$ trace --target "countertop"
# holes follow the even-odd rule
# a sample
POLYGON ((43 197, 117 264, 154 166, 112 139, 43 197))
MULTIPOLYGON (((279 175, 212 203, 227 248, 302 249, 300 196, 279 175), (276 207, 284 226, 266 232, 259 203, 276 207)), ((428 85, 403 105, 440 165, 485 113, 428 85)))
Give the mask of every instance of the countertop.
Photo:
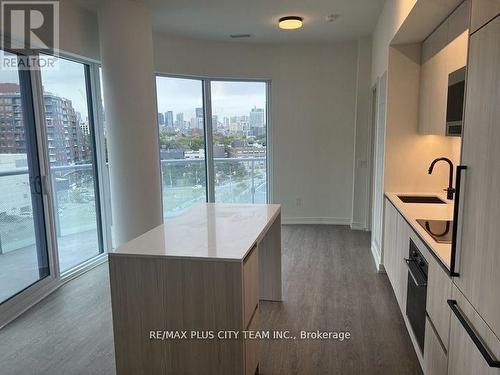
POLYGON ((451 254, 451 244, 441 243, 436 242, 416 221, 418 219, 443 220, 453 220, 454 201, 446 199, 445 194, 435 193, 421 193, 401 192, 397 193, 389 192, 385 192, 386 196, 406 220, 412 228, 429 248, 441 261, 448 269, 450 268, 451 254), (398 197, 398 195, 407 195, 428 196, 430 195, 437 196, 447 203, 445 204, 439 204, 403 203, 398 197))
POLYGON ((110 253, 110 256, 145 256, 179 258, 191 258, 195 260, 215 260, 242 261, 255 244, 264 234, 280 213, 282 206, 275 204, 231 204, 205 203, 196 206, 179 216, 165 221, 165 223, 126 243, 110 253))

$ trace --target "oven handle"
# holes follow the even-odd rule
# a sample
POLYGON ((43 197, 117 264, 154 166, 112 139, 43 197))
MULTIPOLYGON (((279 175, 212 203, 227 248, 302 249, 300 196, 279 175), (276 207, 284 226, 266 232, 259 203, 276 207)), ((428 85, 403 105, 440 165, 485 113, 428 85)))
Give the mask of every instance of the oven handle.
POLYGON ((486 347, 483 343, 481 339, 476 333, 462 313, 458 306, 457 300, 446 300, 451 309, 478 349, 482 355, 489 366, 489 367, 500 368, 500 361, 496 360, 490 353, 486 347))
POLYGON ((410 263, 415 263, 415 260, 405 258, 404 260, 406 263, 408 270, 409 275, 410 275, 414 282, 417 287, 426 287, 427 285, 427 281, 418 281, 418 279, 413 272, 413 271, 410 266, 410 263))

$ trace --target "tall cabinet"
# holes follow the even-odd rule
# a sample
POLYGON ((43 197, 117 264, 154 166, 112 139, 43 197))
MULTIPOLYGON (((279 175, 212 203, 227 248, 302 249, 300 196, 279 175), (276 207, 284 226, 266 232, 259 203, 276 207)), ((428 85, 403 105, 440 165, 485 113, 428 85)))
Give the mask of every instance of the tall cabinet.
POLYGON ((457 248, 458 276, 454 277, 455 290, 453 299, 449 301, 452 313, 449 355, 448 374, 489 374, 500 375, 500 287, 500 88, 500 10, 498 6, 496 14, 488 13, 495 1, 473 0, 473 32, 470 37, 465 116, 463 136, 462 162, 467 168, 463 175, 462 192, 460 196, 461 216, 459 222, 461 229, 457 248), (483 19, 483 25, 477 15, 487 13, 489 17, 483 19))

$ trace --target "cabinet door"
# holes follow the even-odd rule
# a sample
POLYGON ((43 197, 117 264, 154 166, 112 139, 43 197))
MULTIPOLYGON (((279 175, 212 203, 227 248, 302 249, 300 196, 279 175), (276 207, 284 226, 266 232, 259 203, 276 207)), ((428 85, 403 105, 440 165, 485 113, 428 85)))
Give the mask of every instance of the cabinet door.
POLYGON ((429 265, 428 272, 428 282, 426 306, 426 310, 433 323, 434 327, 442 341, 445 348, 448 348, 448 339, 450 316, 450 311, 447 304, 447 300, 451 298, 452 284, 450 277, 441 267, 436 260, 431 257, 428 261, 429 265))
POLYGON ((398 292, 396 295, 401 311, 405 312, 406 310, 407 289, 408 279, 408 270, 404 259, 409 257, 409 233, 411 229, 402 215, 397 212, 398 222, 397 229, 396 254, 395 264, 397 276, 397 283, 399 287, 398 292))
POLYGON ((396 295, 398 294, 398 288, 396 266, 395 262, 396 258, 397 225, 397 220, 398 212, 389 200, 386 197, 385 201, 384 216, 384 227, 383 250, 383 261, 384 267, 396 295))
POLYGON ((455 283, 497 335, 500 335, 500 232, 499 228, 500 218, 500 200, 498 196, 500 184, 500 104, 500 18, 499 17, 471 36, 470 45, 464 133, 463 138, 462 163, 467 166, 463 182, 464 191, 461 195, 462 217, 459 224, 462 233, 459 243, 459 277, 454 278, 455 283))
POLYGON ((453 290, 453 300, 457 302, 454 305, 458 315, 453 312, 451 313, 450 332, 450 341, 448 355, 448 375, 500 375, 500 368, 491 367, 487 362, 480 349, 483 348, 487 351, 493 360, 500 358, 500 342, 497 338, 458 289, 455 287, 453 290), (479 341, 477 345, 467 331, 466 326, 479 341), (461 317, 462 321, 458 318, 461 317))
MULTIPOLYGON (((426 317, 425 339, 424 350, 424 371, 425 375, 446 375, 447 371, 447 357, 446 353, 432 324, 428 317, 426 317)), ((444 305, 443 308, 447 308, 444 305)))
POLYGON ((471 32, 475 31, 495 17, 500 14, 500 0, 472 0, 471 21, 471 32))

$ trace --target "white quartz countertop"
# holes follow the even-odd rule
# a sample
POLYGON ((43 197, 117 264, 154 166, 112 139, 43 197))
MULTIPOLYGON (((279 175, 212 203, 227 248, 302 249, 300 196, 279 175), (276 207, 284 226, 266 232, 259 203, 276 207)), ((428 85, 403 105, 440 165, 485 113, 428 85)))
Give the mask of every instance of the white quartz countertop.
POLYGON ((417 234, 442 262, 448 269, 450 268, 451 254, 451 244, 441 243, 436 242, 416 220, 418 219, 439 220, 453 220, 454 201, 445 199, 447 197, 443 194, 401 192, 397 193, 389 192, 385 192, 387 197, 406 220, 417 234), (398 195, 437 196, 447 203, 445 204, 433 204, 411 203, 403 203, 398 197, 398 195))
POLYGON ((110 253, 110 256, 146 256, 180 258, 192 258, 198 260, 208 259, 213 260, 241 261, 266 231, 280 213, 281 206, 276 204, 230 204, 204 203, 196 206, 179 216, 165 221, 165 223, 128 242, 110 253))

